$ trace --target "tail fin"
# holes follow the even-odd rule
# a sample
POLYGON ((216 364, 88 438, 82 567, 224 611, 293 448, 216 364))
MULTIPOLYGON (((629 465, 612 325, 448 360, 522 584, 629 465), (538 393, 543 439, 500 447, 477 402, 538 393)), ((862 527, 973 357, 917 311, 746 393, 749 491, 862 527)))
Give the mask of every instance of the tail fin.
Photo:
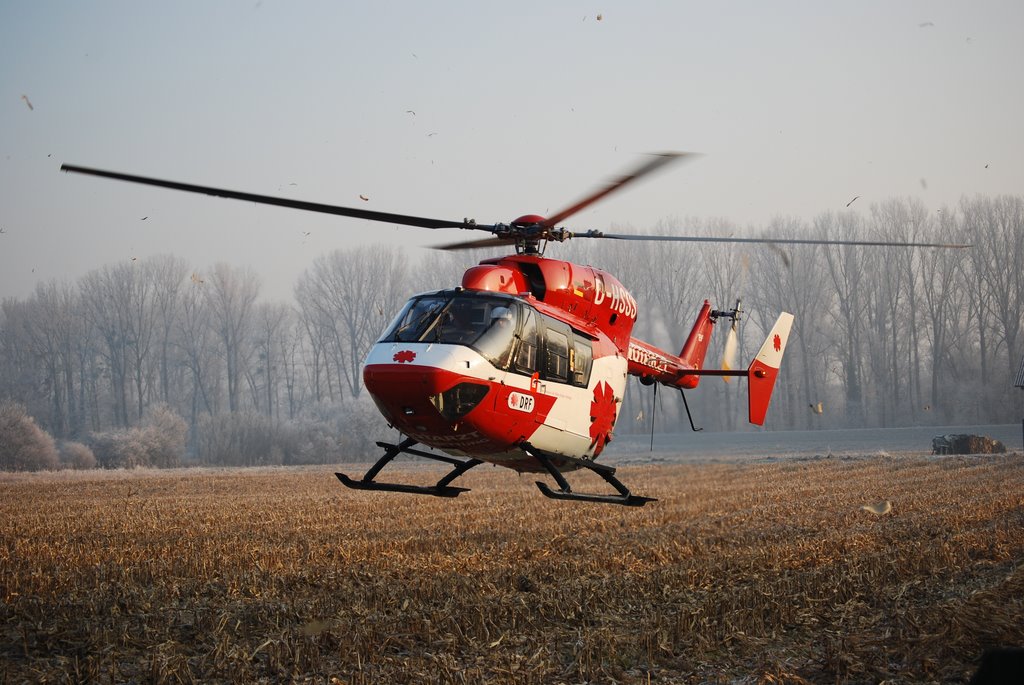
POLYGON ((748 368, 749 398, 749 422, 759 425, 763 425, 794 317, 791 313, 782 312, 756 356, 748 368))
MULTIPOLYGON (((699 312, 692 329, 679 355, 680 360, 687 366, 696 369, 702 369, 708 349, 714 322, 710 315, 711 305, 709 301, 705 300, 699 312)), ((699 375, 687 376, 685 387, 690 388, 696 387, 699 382, 699 375)))

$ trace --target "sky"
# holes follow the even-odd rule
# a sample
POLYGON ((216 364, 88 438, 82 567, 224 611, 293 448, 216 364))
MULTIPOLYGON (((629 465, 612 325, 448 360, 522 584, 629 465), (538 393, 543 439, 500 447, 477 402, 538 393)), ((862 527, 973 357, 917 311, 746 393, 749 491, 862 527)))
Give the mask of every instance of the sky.
MULTIPOLYGON (((525 213, 554 214, 656 151, 690 151, 702 154, 605 199, 565 221, 567 228, 646 232, 659 225, 684 235, 724 217, 753 235, 776 216, 812 219, 823 211, 869 211, 872 203, 895 197, 918 197, 932 210, 956 204, 962 196, 1020 194, 1024 188, 1023 3, 986 1, 688 2, 286 2, 279 0, 141 2, 0 1, 0 298, 27 298, 41 281, 74 281, 93 269, 122 261, 174 253, 200 272, 218 262, 253 268, 263 281, 263 298, 290 301, 296 279, 319 255, 357 244, 399 245, 413 260, 430 246, 471 238, 461 231, 401 227, 202 196, 59 172, 63 163, 313 201, 442 219, 506 223, 525 213)), ((548 255, 572 260, 570 244, 549 248, 548 255)))

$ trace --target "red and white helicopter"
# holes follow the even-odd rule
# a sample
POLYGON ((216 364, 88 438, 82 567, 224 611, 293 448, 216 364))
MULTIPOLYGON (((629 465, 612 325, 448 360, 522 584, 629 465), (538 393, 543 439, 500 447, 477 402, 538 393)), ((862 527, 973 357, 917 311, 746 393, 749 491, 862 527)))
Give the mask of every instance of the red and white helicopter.
POLYGON ((336 473, 347 487, 453 497, 467 490, 450 484, 469 469, 486 462, 523 472, 547 472, 558 487, 536 482, 542 493, 550 498, 641 506, 653 499, 632 494, 609 466, 595 462, 612 437, 629 376, 679 389, 695 388, 703 375, 742 376, 748 381, 750 423, 763 424, 794 319, 783 311, 746 370, 704 368, 712 331, 721 319, 730 319, 733 333, 740 309, 716 310, 705 300, 678 355, 631 337, 638 313, 636 300, 614 276, 598 269, 543 257, 545 244, 575 238, 745 243, 891 245, 940 247, 935 244, 610 234, 592 230, 576 234, 556 225, 608 194, 686 155, 664 152, 550 218, 526 214, 508 224, 481 225, 472 220, 448 221, 315 203, 155 179, 65 164, 61 170, 191 192, 428 229, 455 228, 490 232, 493 237, 441 246, 448 250, 511 245, 516 254, 484 261, 466 271, 459 287, 412 296, 369 353, 363 371, 364 384, 387 422, 406 437, 397 444, 379 443, 385 454, 359 479, 336 473), (451 470, 431 486, 378 482, 377 475, 393 458, 404 453, 451 464, 451 470), (585 468, 601 476, 615 491, 614 495, 574 492, 563 473, 585 468), (417 444, 440 450, 444 455, 414 448, 417 444))

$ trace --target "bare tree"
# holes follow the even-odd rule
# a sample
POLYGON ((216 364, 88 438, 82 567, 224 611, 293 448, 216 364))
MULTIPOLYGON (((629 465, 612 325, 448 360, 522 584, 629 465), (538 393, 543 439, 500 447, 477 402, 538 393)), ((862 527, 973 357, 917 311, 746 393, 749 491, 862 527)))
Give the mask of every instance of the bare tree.
POLYGON ((405 259, 398 250, 375 247, 361 247, 345 251, 339 250, 321 257, 301 276, 296 292, 308 322, 307 328, 314 332, 314 339, 325 340, 334 367, 345 381, 350 397, 358 397, 362 388, 361 365, 372 344, 407 293, 405 259))
POLYGON ((253 312, 260 285, 259 279, 250 268, 235 268, 223 263, 217 263, 206 277, 202 291, 205 296, 205 303, 210 308, 211 320, 220 338, 225 365, 229 410, 234 413, 240 410, 240 391, 252 350, 250 334, 253 326, 253 312))
POLYGON ((131 356, 130 348, 137 342, 133 339, 131 319, 137 294, 136 274, 133 264, 122 263, 103 267, 86 274, 80 284, 86 316, 99 335, 103 343, 100 353, 110 376, 113 424, 125 427, 129 426, 129 383, 131 356))
POLYGON ((302 381, 306 378, 307 352, 304 346, 303 325, 301 318, 295 309, 291 309, 289 315, 289 324, 282 333, 282 371, 288 408, 288 419, 295 419, 303 405, 307 396, 308 388, 302 381))
MULTIPOLYGON (((785 364, 785 373, 779 378, 780 390, 790 396, 788 416, 779 416, 778 410, 784 407, 773 407, 772 414, 779 417, 774 423, 794 427, 817 428, 827 421, 826 407, 830 410, 827 394, 828 361, 831 345, 830 335, 825 322, 834 304, 834 291, 824 264, 823 247, 815 245, 782 246, 776 245, 754 250, 751 259, 751 295, 747 308, 763 333, 769 331, 780 311, 788 311, 795 316, 785 364)), ((782 238, 798 238, 806 234, 806 228, 798 219, 778 218, 769 223, 764 235, 782 238)))
MULTIPOLYGON (((828 273, 837 298, 835 310, 831 312, 834 325, 836 350, 840 361, 846 406, 847 425, 857 427, 865 425, 862 353, 863 326, 866 319, 866 283, 869 276, 868 264, 863 255, 864 247, 829 245, 823 251, 828 273)), ((818 238, 856 240, 861 232, 861 222, 857 214, 849 213, 827 213, 818 216, 814 223, 815 234, 818 238)))
MULTIPOLYGON (((974 249, 979 251, 982 263, 987 265, 983 277, 990 295, 989 305, 993 319, 996 324, 993 354, 997 365, 1006 371, 1000 377, 1010 377, 1021 352, 1021 329, 1024 316, 1024 197, 1001 196, 996 198, 979 198, 961 205, 971 233, 978 238, 974 249)), ((1009 406, 1009 383, 1000 383, 999 395, 1003 397, 1002 406, 1009 406)))
MULTIPOLYGON (((921 307, 926 323, 926 336, 930 347, 931 371, 931 384, 930 407, 941 414, 943 420, 948 422, 954 415, 954 405, 955 393, 949 391, 956 385, 949 381, 955 367, 954 351, 961 343, 964 323, 967 318, 965 305, 967 301, 966 290, 960 278, 961 272, 956 267, 956 263, 962 256, 957 252, 946 250, 929 250, 921 255, 921 280, 922 288, 921 307)), ((941 240, 954 240, 955 236, 952 218, 941 219, 937 238, 941 240)))
POLYGON ((153 285, 152 305, 154 313, 158 349, 159 379, 159 388, 160 400, 167 405, 172 402, 172 376, 176 366, 174 356, 174 329, 179 320, 182 292, 189 270, 188 265, 182 259, 168 255, 163 255, 150 259, 148 265, 149 269, 148 273, 153 285))
POLYGON ((254 335, 253 340, 258 363, 251 368, 248 376, 253 394, 254 405, 269 417, 279 416, 278 392, 281 374, 285 363, 285 348, 287 344, 287 334, 291 327, 292 310, 282 303, 259 303, 254 310, 254 335))
POLYGON ((29 413, 43 415, 47 413, 49 404, 45 398, 41 398, 39 390, 43 383, 38 356, 34 350, 30 331, 33 309, 29 303, 11 298, 6 298, 0 306, 0 373, 0 379, 3 383, 0 393, 0 397, 13 399, 24 405, 29 413))
POLYGON ((49 397, 50 411, 48 425, 50 431, 59 437, 66 438, 77 432, 81 425, 81 419, 75 386, 78 357, 76 351, 82 327, 79 311, 79 299, 74 288, 68 284, 53 281, 38 284, 35 292, 26 304, 31 315, 26 320, 26 329, 34 352, 44 372, 44 388, 49 397))
POLYGON ((314 401, 318 403, 327 399, 334 400, 333 384, 331 380, 331 369, 327 352, 330 343, 329 338, 331 326, 328 316, 321 312, 308 283, 301 277, 295 289, 295 296, 298 303, 299 324, 308 344, 307 381, 311 388, 314 401))
POLYGON ((198 448, 198 428, 201 415, 211 415, 220 411, 221 399, 222 375, 217 334, 205 293, 206 282, 202 275, 195 272, 181 294, 174 344, 177 356, 189 374, 190 386, 187 395, 182 401, 187 401, 189 408, 189 443, 192 451, 196 452, 198 448))
MULTIPOLYGON (((923 408, 920 400, 918 318, 914 315, 919 291, 921 250, 902 248, 874 248, 869 251, 872 277, 868 282, 869 366, 872 386, 876 387, 877 423, 884 426, 901 416, 914 419, 923 408)), ((918 242, 933 237, 934 229, 927 210, 919 200, 891 199, 871 206, 871 236, 879 241, 900 242, 918 242)))

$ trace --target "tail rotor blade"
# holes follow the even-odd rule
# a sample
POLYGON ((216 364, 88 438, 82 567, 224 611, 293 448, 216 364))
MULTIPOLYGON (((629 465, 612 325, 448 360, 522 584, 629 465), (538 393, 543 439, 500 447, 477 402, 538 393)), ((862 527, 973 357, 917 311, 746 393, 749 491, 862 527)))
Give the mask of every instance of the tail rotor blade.
MULTIPOLYGON (((736 325, 734 321, 728 333, 723 352, 721 363, 721 368, 725 370, 731 370, 738 367, 738 337, 736 325)), ((724 382, 730 383, 730 376, 722 376, 724 382)))

